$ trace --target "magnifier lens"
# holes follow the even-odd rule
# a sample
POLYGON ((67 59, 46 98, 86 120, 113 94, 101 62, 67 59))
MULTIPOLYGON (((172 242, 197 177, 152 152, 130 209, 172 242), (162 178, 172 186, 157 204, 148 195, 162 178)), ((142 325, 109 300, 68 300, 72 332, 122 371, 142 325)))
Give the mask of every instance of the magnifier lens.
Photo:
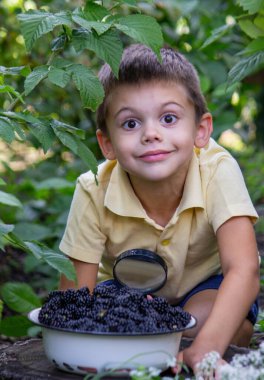
POLYGON ((150 293, 158 290, 165 284, 167 277, 167 267, 165 262, 162 258, 152 251, 141 249, 136 249, 132 250, 129 250, 121 254, 116 260, 113 271, 115 279, 121 284, 141 291, 144 293, 150 293))

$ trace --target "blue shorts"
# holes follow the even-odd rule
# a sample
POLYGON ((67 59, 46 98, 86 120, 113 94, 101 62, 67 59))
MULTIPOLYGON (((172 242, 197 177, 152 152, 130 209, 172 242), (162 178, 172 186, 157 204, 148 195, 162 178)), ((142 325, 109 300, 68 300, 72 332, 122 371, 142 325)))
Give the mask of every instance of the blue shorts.
MULTIPOLYGON (((192 296, 201 291, 209 289, 213 289, 217 290, 220 286, 223 279, 223 274, 218 274, 220 275, 215 275, 210 277, 196 286, 184 296, 184 298, 176 305, 183 308, 186 303, 192 296)), ((253 325, 256 323, 258 315, 259 310, 258 299, 256 299, 254 303, 252 305, 247 316, 247 318, 253 325)), ((108 280, 101 283, 103 285, 110 285, 115 284, 118 288, 123 287, 116 280, 108 280)))
MULTIPOLYGON (((218 289, 220 286, 223 279, 223 274, 218 274, 220 275, 215 275, 210 277, 196 286, 190 291, 185 295, 178 305, 183 308, 186 303, 192 296, 201 291, 209 289, 218 289)), ((258 315, 259 309, 258 299, 257 298, 253 304, 252 304, 248 314, 247 318, 253 325, 256 323, 258 315)))

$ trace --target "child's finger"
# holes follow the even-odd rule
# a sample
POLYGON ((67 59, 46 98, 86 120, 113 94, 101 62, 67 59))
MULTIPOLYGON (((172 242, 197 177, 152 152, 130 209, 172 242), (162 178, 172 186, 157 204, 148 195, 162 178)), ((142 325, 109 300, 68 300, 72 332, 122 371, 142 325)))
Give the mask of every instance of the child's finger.
POLYGON ((184 352, 180 351, 177 356, 176 361, 177 359, 177 363, 175 367, 171 367, 171 372, 172 370, 173 374, 178 374, 180 373, 182 369, 183 357, 183 353, 184 352))

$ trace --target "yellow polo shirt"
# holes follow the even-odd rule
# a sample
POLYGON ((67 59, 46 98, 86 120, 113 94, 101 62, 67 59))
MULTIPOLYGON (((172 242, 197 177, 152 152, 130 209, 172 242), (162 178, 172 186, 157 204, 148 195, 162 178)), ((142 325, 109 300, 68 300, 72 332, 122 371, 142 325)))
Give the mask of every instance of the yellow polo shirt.
POLYGON ((242 174, 237 163, 227 151, 211 139, 207 147, 194 152, 189 168, 181 201, 169 223, 164 227, 160 226, 147 215, 139 200, 134 193, 127 175, 116 161, 107 161, 99 166, 98 179, 99 185, 96 185, 92 172, 84 173, 79 177, 69 214, 66 229, 60 245, 60 250, 70 257, 86 262, 100 263, 98 281, 112 278, 112 270, 114 261, 119 254, 129 249, 141 248, 155 251, 166 261, 168 268, 168 278, 166 284, 157 294, 166 297, 171 302, 177 302, 190 290, 199 283, 210 276, 221 272, 221 269, 215 232, 224 222, 235 216, 249 216, 255 223, 257 215, 247 191, 242 174))

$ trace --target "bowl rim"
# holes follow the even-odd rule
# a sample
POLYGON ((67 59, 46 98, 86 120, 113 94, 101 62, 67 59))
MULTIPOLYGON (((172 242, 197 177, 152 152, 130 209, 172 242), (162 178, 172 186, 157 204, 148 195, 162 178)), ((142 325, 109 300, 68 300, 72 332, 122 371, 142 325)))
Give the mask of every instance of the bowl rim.
POLYGON ((62 328, 46 325, 40 322, 38 318, 39 313, 41 309, 41 307, 31 310, 28 314, 28 319, 36 325, 46 329, 59 331, 62 332, 79 334, 88 335, 111 336, 120 336, 124 337, 129 336, 148 336, 165 335, 182 332, 188 329, 195 327, 197 323, 197 319, 191 315, 191 320, 184 328, 167 331, 155 332, 136 332, 132 333, 112 332, 87 331, 79 330, 62 328))

